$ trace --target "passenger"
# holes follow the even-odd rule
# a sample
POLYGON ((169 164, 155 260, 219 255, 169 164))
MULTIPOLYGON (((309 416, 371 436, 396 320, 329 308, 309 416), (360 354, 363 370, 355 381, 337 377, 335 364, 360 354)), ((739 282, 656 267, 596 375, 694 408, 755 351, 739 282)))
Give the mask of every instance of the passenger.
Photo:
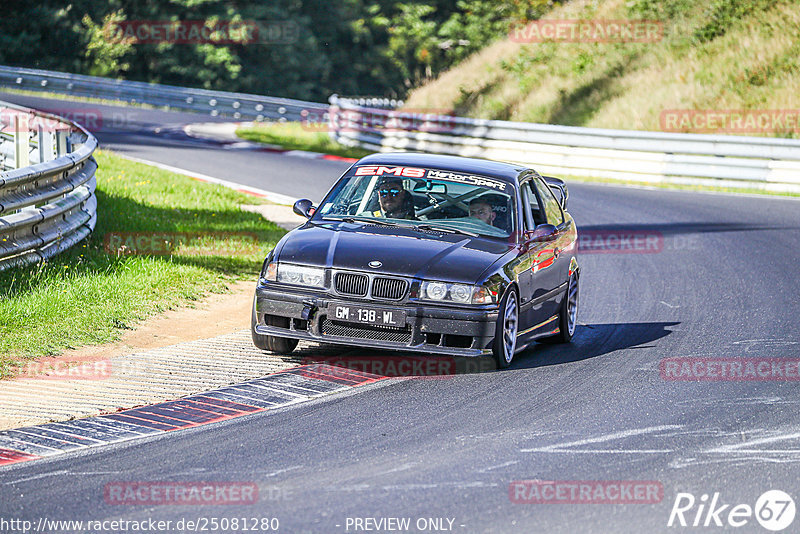
POLYGON ((393 178, 389 178, 382 181, 378 187, 380 210, 374 213, 375 216, 381 216, 389 218, 406 219, 417 219, 411 195, 404 187, 401 179, 393 178))
POLYGON ((469 205, 469 215, 470 217, 479 219, 489 225, 493 225, 497 214, 487 200, 480 198, 476 198, 471 201, 469 205))

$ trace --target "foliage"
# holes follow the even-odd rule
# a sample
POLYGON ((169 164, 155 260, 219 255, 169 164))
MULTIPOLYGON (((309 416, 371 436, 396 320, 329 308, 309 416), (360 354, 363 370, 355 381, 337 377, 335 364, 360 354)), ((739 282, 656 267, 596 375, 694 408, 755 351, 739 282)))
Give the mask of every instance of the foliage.
POLYGON ((6 0, 0 23, 0 64, 5 64, 221 90, 249 92, 321 101, 331 94, 402 97, 408 89, 425 82, 505 33, 512 21, 539 17, 553 2, 546 0, 345 0, 334 2, 327 0, 153 0, 141 3, 135 0, 40 0, 36 2, 6 0), (222 44, 135 43, 109 37, 115 24, 124 21, 254 21, 261 25, 283 28, 287 33, 284 39, 222 44))
MULTIPOLYGON (((640 19, 660 22, 660 32, 647 42, 603 42, 560 40, 527 43, 507 39, 491 44, 433 81, 411 91, 404 101, 409 108, 452 109, 457 114, 472 117, 603 128, 661 130, 663 113, 669 110, 697 110, 705 112, 732 110, 785 110, 790 114, 797 106, 797 96, 800 92, 800 70, 797 59, 800 54, 800 4, 795 0, 627 0, 623 2, 568 2, 553 8, 546 17, 554 20, 597 19, 606 21, 640 19)), ((800 133, 790 124, 776 124, 772 129, 722 130, 717 133, 738 133, 744 135, 769 135, 797 138, 800 133)))
POLYGON ((113 77, 126 72, 130 68, 130 64, 120 59, 131 52, 133 45, 132 39, 125 39, 118 41, 108 39, 107 36, 114 25, 124 21, 124 14, 120 11, 108 14, 104 17, 102 25, 96 24, 89 15, 84 15, 81 22, 86 29, 88 41, 84 56, 88 61, 88 75, 98 76, 113 77))
POLYGON ((740 20, 756 10, 762 10, 770 6, 772 2, 771 0, 715 0, 707 9, 705 15, 707 22, 702 26, 696 29, 693 36, 696 41, 703 42, 710 41, 725 34, 730 27, 740 20))

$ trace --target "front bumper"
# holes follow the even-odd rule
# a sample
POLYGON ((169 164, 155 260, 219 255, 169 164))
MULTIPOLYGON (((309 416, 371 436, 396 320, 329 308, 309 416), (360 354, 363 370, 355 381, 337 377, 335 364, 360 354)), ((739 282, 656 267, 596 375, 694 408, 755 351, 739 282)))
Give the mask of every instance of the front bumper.
POLYGON ((255 317, 253 330, 255 334, 381 349, 409 351, 458 356, 484 356, 492 353, 492 345, 495 335, 498 310, 484 307, 474 310, 416 303, 390 303, 374 301, 351 300, 319 293, 295 291, 258 284, 253 312, 255 317), (329 303, 342 303, 365 306, 385 311, 402 310, 407 314, 405 328, 372 327, 355 323, 347 323, 328 318, 327 309, 329 303))

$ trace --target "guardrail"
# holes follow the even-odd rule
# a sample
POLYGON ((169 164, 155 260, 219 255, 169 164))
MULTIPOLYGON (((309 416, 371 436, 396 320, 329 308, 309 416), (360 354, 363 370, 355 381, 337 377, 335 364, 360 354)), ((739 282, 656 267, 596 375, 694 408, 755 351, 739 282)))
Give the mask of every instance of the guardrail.
MULTIPOLYGON (((29 69, 0 66, 0 86, 163 106, 238 120, 272 120, 305 121, 317 127, 328 124, 331 137, 343 144, 381 151, 420 151, 486 158, 531 166, 543 173, 618 179, 646 182, 664 182, 731 187, 747 187, 775 191, 800 192, 800 141, 775 138, 614 130, 475 119, 388 109, 403 102, 373 98, 346 99, 333 95, 329 105, 288 99, 169 86, 29 69)), ((0 143, 0 158, 5 154, 0 143)))
POLYGON ((80 242, 93 231, 96 221, 95 173, 97 166, 92 155, 97 146, 97 139, 81 127, 56 116, 0 102, 0 200, 0 270, 32 264, 53 256, 80 242))
POLYGON ((393 110, 404 106, 404 101, 399 99, 393 99, 378 97, 346 97, 334 94, 330 98, 340 102, 345 102, 350 104, 364 107, 393 110))
POLYGON ((329 119, 331 137, 342 144, 380 151, 410 151, 442 153, 511 162, 533 167, 541 173, 596 177, 647 182, 663 182, 730 187, 743 187, 786 192, 800 192, 800 140, 720 135, 688 134, 587 128, 464 118, 445 115, 375 109, 361 106, 348 99, 340 99, 335 96, 330 99, 329 119))
POLYGON ((245 121, 260 121, 277 120, 296 121, 305 120, 310 113, 316 119, 327 112, 327 104, 241 93, 225 92, 146 83, 15 67, 0 66, 0 87, 39 91, 47 91, 61 94, 126 102, 134 104, 143 104, 205 114, 214 117, 225 117, 245 121))

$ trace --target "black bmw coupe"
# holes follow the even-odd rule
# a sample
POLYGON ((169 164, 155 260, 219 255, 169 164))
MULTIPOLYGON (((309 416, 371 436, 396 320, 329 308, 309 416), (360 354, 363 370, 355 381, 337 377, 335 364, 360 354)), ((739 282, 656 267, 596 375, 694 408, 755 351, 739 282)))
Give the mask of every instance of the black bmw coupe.
POLYGON ((531 168, 484 160, 424 154, 375 154, 361 159, 345 172, 317 207, 309 200, 298 200, 293 210, 309 220, 286 235, 267 256, 257 285, 252 314, 252 339, 257 348, 282 353, 292 352, 300 339, 365 347, 462 356, 493 355, 500 367, 507 367, 517 353, 535 340, 570 342, 575 332, 578 306, 580 271, 576 257, 577 229, 566 208, 568 191, 561 179, 543 177, 531 168))

